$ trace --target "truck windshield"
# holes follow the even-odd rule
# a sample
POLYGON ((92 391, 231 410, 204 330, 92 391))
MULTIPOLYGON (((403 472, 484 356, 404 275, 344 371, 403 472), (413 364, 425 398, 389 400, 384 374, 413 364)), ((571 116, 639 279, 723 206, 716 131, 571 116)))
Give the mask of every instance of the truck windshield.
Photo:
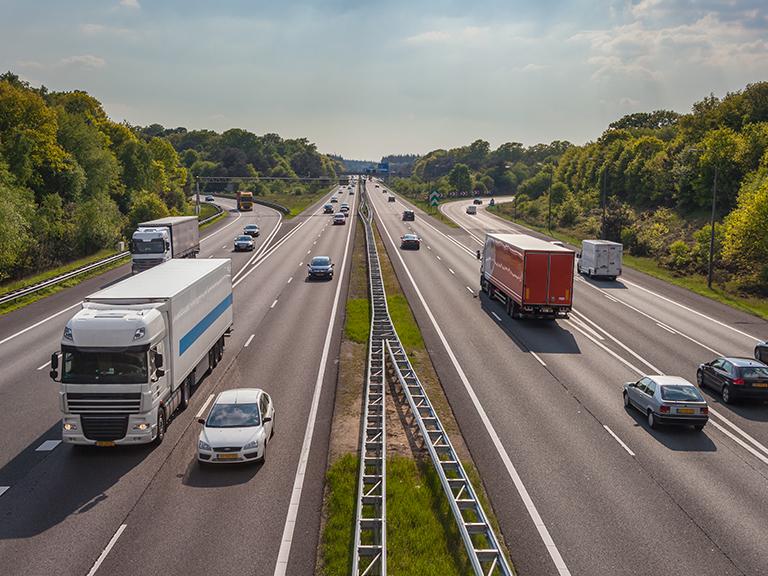
POLYGON ((157 238, 149 241, 137 240, 133 240, 133 247, 132 254, 162 254, 165 250, 165 244, 163 238, 157 238))
POLYGON ((76 384, 139 384, 148 382, 148 372, 147 353, 143 351, 103 351, 97 352, 77 350, 65 350, 63 354, 62 371, 62 382, 76 384))

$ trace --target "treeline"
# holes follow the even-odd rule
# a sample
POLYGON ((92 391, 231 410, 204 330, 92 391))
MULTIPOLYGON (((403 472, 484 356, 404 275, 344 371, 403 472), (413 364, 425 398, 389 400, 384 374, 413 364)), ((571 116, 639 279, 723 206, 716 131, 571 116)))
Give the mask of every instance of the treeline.
MULTIPOLYGON (((119 241, 128 237, 137 222, 158 217, 193 213, 188 199, 196 175, 237 176, 336 177, 336 164, 304 139, 284 140, 272 133, 260 137, 243 130, 229 130, 223 134, 207 131, 168 130, 156 124, 144 128, 110 121, 99 101, 82 91, 54 92, 42 87, 36 89, 10 72, 0 75, 0 281, 21 277, 107 248, 114 249, 119 241)), ((274 192, 305 193, 314 187, 289 180, 249 186, 257 193, 274 192)))
POLYGON ((716 184, 716 281, 732 289, 755 294, 768 294, 768 82, 749 85, 742 91, 730 93, 721 99, 712 95, 694 104, 690 113, 682 115, 669 111, 631 114, 613 122, 597 141, 578 147, 562 141, 525 148, 517 143, 507 143, 492 151, 487 142, 477 141, 464 148, 433 151, 415 162, 412 178, 394 181, 399 191, 422 197, 435 188, 446 196, 477 193, 516 194, 518 199, 512 205, 499 208, 533 224, 562 228, 580 237, 604 237, 622 242, 631 254, 654 257, 661 265, 684 274, 705 272, 708 256, 710 210, 716 184))

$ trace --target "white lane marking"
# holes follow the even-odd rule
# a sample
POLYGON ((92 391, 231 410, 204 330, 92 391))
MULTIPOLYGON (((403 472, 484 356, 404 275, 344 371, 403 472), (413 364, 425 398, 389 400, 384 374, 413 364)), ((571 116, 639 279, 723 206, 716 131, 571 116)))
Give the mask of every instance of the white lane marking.
POLYGON ((313 245, 316 245, 317 243, 317 241, 315 241, 314 240, 313 245))
POLYGON ((215 257, 215 255, 212 255, 208 257, 210 259, 215 257))
MULTIPOLYGON (((560 576, 572 576, 549 532, 520 476, 493 425, 441 329, 399 251, 395 251, 432 325, 441 341, 481 420, 490 438, 525 506, 560 576)), ((380 216, 376 213, 382 228, 385 232, 391 244, 395 246, 393 239, 380 216)))
POLYGON ((251 334, 247 340, 244 345, 244 348, 247 348, 255 337, 255 334, 251 334))
POLYGON ((717 324, 758 342, 763 342, 763 340, 729 325, 689 307, 684 305, 628 280, 622 278, 623 283, 628 284, 681 308, 717 324))
POLYGON ((438 255, 436 256, 438 260, 441 260, 441 257, 438 255))
MULTIPOLYGON (((51 361, 49 359, 49 361, 42 365, 35 369, 38 371, 43 369, 50 365, 51 361)), ((60 353, 57 355, 60 360, 61 358, 61 353, 60 353)))
POLYGON ((427 248, 430 250, 432 250, 431 246, 428 245, 427 248))
MULTIPOLYGON (((609 300, 614 302, 618 304, 619 300, 607 294, 604 294, 604 297, 609 300)), ((581 282, 586 283, 588 283, 582 279, 581 278, 581 282)))
POLYGON ((300 262, 299 265, 299 267, 303 266, 303 262, 300 262))
POLYGON ((676 334, 676 331, 661 323, 657 322, 656 325, 666 331, 673 334, 676 334))
POLYGON ((278 303, 278 299, 275 299, 272 304, 271 303, 270 309, 273 309, 276 305, 278 303))
POLYGON ((200 418, 207 408, 209 404, 210 404, 214 397, 214 394, 210 394, 209 396, 203 405, 195 416, 196 419, 200 418))
POLYGON ((223 244, 222 249, 226 249, 228 245, 224 245, 223 244))
POLYGON ((530 354, 543 366, 546 367, 546 365, 545 363, 535 352, 531 351, 530 350, 530 354))
POLYGON ((116 543, 118 539, 128 525, 122 523, 121 525, 111 539, 86 576, 94 576, 103 562, 106 558, 109 553, 116 543))
POLYGON ((79 300, 78 302, 51 315, 9 336, 0 341, 0 345, 1 345, 31 330, 56 317, 82 304, 79 300))
POLYGON ((491 314, 495 317, 498 322, 502 322, 502 320, 495 312, 491 311, 491 314))
POLYGON ((453 269, 450 268, 448 269, 451 274, 454 275, 455 275, 455 273, 453 269))
POLYGON ((709 421, 711 425, 715 426, 719 430, 734 441, 745 449, 757 458, 761 460, 764 464, 768 464, 768 458, 750 446, 745 442, 715 421, 711 419, 709 421))
POLYGON ((309 250, 308 249, 307 254, 310 254, 311 252, 311 250, 309 250))
POLYGON ((6 491, 10 489, 10 486, 0 486, 0 496, 2 496, 6 491))
POLYGON ((45 452, 54 450, 61 442, 61 440, 46 440, 39 446, 34 450, 37 452, 45 452))
POLYGON ((603 424, 604 429, 617 441, 620 445, 630 456, 634 457, 636 456, 634 452, 611 430, 607 425, 603 424))
POLYGON ((604 337, 595 331, 590 327, 575 316, 570 317, 570 321, 576 324, 582 328, 590 333, 598 339, 602 341, 604 340, 604 337))
POLYGON ((592 341, 602 349, 635 372, 641 375, 645 375, 644 371, 634 365, 603 344, 603 343, 598 340, 570 320, 565 321, 568 324, 592 341))
POLYGON ((292 282, 293 278, 294 277, 290 277, 287 282, 287 284, 290 284, 292 282))
POLYGON ((246 272, 246 268, 253 262, 261 257, 267 250, 269 248, 272 241, 283 224, 282 215, 278 213, 278 222, 262 244, 259 247, 248 260, 233 277, 233 282, 237 280, 238 276, 246 272))
POLYGON ((474 295, 474 292, 471 287, 467 286, 466 287, 466 288, 470 293, 474 295))
POLYGON ((222 227, 217 229, 200 240, 200 245, 208 240, 213 238, 221 232, 234 224, 241 218, 242 214, 238 212, 236 218, 231 222, 222 227))
MULTIPOLYGON (((351 232, 355 227, 351 225, 348 229, 342 264, 341 274, 337 286, 329 323, 315 385, 310 412, 305 433, 285 524, 281 540, 274 576, 285 576, 287 569, 301 497, 309 454, 312 440, 325 371, 331 344, 345 271, 350 242, 352 237, 351 232)), ((355 200, 353 199, 351 210, 354 211, 355 200)))
POLYGON ((715 416, 731 427, 753 444, 753 445, 766 454, 768 454, 768 448, 738 426, 724 416, 718 411, 710 407, 709 412, 711 416, 715 416))

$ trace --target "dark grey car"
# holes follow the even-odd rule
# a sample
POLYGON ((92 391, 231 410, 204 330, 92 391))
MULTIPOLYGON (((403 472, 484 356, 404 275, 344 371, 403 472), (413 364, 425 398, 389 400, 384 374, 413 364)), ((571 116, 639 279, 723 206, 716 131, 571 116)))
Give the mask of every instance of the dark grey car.
POLYGON ((317 256, 312 259, 308 265, 308 279, 321 278, 329 280, 333 278, 333 271, 334 265, 331 261, 331 258, 327 256, 317 256))
POLYGON ((697 430, 702 430, 708 419, 708 405, 698 388, 683 378, 674 376, 656 375, 646 376, 635 382, 624 383, 623 397, 625 408, 634 407, 646 416, 649 427, 656 428, 658 424, 692 425, 697 430))

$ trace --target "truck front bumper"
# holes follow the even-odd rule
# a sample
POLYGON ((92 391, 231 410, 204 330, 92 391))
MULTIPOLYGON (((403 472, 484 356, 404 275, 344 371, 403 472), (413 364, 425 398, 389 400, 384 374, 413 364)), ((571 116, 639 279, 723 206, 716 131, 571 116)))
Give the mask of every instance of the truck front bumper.
POLYGON ((109 446, 147 444, 155 440, 157 419, 155 414, 107 415, 68 415, 62 418, 62 442, 77 445, 92 445, 109 446))

